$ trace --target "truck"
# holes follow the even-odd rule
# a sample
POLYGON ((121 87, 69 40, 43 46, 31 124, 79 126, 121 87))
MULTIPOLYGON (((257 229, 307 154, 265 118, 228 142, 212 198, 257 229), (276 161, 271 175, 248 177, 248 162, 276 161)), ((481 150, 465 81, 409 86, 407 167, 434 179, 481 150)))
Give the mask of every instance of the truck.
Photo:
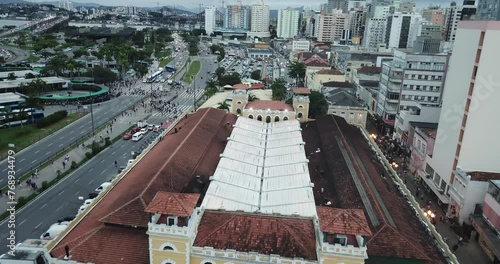
POLYGON ((138 121, 137 126, 137 127, 142 128, 146 127, 148 126, 148 122, 146 121, 138 121))

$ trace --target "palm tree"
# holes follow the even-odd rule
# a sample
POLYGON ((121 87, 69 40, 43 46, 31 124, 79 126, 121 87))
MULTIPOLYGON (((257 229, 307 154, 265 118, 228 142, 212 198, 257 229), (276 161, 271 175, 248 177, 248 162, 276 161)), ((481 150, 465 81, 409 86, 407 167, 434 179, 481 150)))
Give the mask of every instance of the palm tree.
POLYGON ((220 105, 216 108, 223 110, 225 110, 229 111, 229 109, 230 105, 225 101, 224 101, 218 104, 220 105))
POLYGON ((290 78, 295 78, 298 85, 299 81, 299 80, 303 80, 305 78, 306 72, 306 65, 302 62, 292 62, 289 67, 288 70, 288 74, 290 78))
MULTIPOLYGON (((35 96, 35 91, 30 91, 25 99, 26 103, 26 107, 29 108, 44 110, 43 102, 40 99, 36 94, 35 96)), ((34 110, 31 115, 32 120, 32 124, 34 124, 34 110)))
POLYGON ((82 72, 80 72, 82 68, 85 68, 85 64, 79 61, 75 61, 74 65, 73 66, 76 71, 77 69, 78 77, 80 77, 80 73, 82 72))
POLYGON ((251 102, 259 100, 261 100, 255 96, 256 95, 250 94, 248 98, 248 101, 251 102))

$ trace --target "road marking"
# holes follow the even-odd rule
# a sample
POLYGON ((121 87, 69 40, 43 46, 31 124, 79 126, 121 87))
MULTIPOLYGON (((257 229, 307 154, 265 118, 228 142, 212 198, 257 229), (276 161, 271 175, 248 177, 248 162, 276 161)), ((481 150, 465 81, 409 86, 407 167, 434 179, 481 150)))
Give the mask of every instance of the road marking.
POLYGON ((60 144, 59 147, 62 147, 63 145, 64 144, 60 144))
POLYGON ((81 192, 79 191, 74 194, 78 196, 78 194, 81 192))
POLYGON ((103 163, 104 161, 105 160, 101 160, 100 163, 103 163))
POLYGON ((40 207, 40 209, 44 208, 47 204, 46 202, 44 205, 40 207))
POLYGON ((81 131, 80 134, 83 134, 85 132, 81 131))
POLYGON ((21 162, 25 160, 25 158, 24 158, 20 160, 18 161, 21 162))
POLYGON ((64 137, 63 135, 60 139, 60 140, 64 139, 64 137))
POLYGON ((89 183, 90 186, 94 180, 91 180, 89 183))
POLYGON ((6 167, 3 171, 2 169, 2 172, 6 171, 7 169, 6 167))
POLYGON ((58 196, 62 194, 63 192, 64 194, 64 190, 62 191, 58 194, 58 196))
POLYGON ((94 169, 91 168, 91 170, 90 168, 88 172, 90 172, 94 169))
POLYGON ((74 183, 77 183, 79 180, 80 179, 76 179, 74 183))
POLYGON ((75 138, 73 137, 69 139, 71 140, 69 141, 71 141, 75 138))
POLYGON ((36 226, 35 229, 39 228, 43 223, 42 221, 41 223, 36 226))
POLYGON ((37 161, 37 160, 36 159, 31 162, 34 163, 37 161))
POLYGON ((111 154, 112 157, 114 155, 116 151, 113 151, 111 154))
POLYGON ((48 155, 49 155, 50 151, 49 151, 45 154, 48 155))
POLYGON ((38 150, 33 153, 36 154, 40 151, 38 150))
POLYGON ((56 209, 56 211, 60 210, 63 206, 62 204, 61 206, 56 209))
POLYGON ((27 219, 26 219, 22 221, 18 226, 22 225, 27 219))

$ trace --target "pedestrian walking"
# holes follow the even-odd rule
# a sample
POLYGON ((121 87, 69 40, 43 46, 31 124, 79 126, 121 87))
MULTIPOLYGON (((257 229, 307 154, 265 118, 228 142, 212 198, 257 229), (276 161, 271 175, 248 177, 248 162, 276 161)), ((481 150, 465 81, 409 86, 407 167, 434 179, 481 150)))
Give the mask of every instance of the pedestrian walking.
POLYGON ((452 249, 454 253, 458 248, 458 244, 455 244, 452 249))
POLYGON ((64 161, 62 162, 63 168, 64 169, 65 169, 66 163, 66 161, 64 161))

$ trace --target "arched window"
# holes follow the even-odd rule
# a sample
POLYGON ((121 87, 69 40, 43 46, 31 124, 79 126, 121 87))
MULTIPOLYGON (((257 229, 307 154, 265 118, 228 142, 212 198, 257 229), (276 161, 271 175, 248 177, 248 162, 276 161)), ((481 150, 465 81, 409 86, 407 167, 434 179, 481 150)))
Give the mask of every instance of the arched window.
POLYGON ((288 117, 286 115, 283 119, 283 121, 287 121, 288 119, 288 117))
POLYGON ((303 115, 300 111, 298 114, 298 118, 302 118, 303 115))
POLYGON ((237 109, 237 114, 241 114, 241 112, 242 112, 240 108, 237 109))
POLYGON ((253 119, 253 115, 248 115, 249 120, 250 119, 253 119))
POLYGON ((304 108, 303 105, 299 105, 298 108, 300 109, 304 108))
POLYGON ((271 121, 271 116, 267 116, 266 119, 266 123, 270 123, 271 121))
POLYGON ((279 122, 280 120, 279 116, 276 116, 274 120, 275 122, 279 122))
POLYGON ((171 243, 165 243, 160 246, 160 248, 161 250, 166 251, 172 251, 176 252, 178 251, 176 247, 171 243))
POLYGON ((174 251, 174 248, 170 246, 165 246, 164 248, 163 246, 163 251, 174 251))
POLYGON ((210 260, 205 260, 200 263, 202 264, 214 264, 216 263, 210 260))
POLYGON ((162 260, 161 264, 176 264, 175 261, 171 260, 172 259, 168 259, 163 261, 162 260))
POLYGON ((241 101, 237 101, 237 104, 242 104, 242 102, 241 101))
POLYGON ((260 115, 258 115, 257 119, 258 121, 262 121, 262 116, 260 115))

